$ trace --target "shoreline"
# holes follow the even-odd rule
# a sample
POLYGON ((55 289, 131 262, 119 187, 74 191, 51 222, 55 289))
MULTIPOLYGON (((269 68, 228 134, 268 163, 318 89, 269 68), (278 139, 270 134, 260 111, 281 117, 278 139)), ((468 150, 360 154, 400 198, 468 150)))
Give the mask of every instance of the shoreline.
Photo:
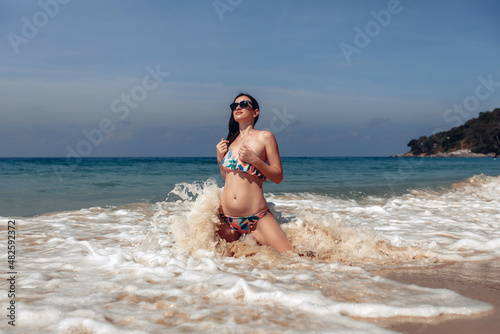
POLYGON ((419 154, 415 154, 411 151, 404 153, 391 156, 392 157, 413 157, 418 158, 422 157, 431 158, 441 158, 439 157, 448 158, 494 158, 498 156, 494 153, 474 153, 470 150, 464 149, 463 150, 459 150, 451 152, 440 152, 433 154, 424 154, 426 153, 419 154))
POLYGON ((487 334, 492 333, 497 333, 500 326, 500 257, 492 260, 446 264, 436 267, 429 268, 385 269, 370 272, 374 275, 378 275, 398 282, 439 289, 443 288, 455 291, 463 296, 488 303, 494 306, 493 311, 487 313, 465 316, 446 315, 429 318, 406 317, 367 319, 359 319, 376 324, 381 327, 403 333, 424 333, 429 334, 451 332, 458 334, 473 333, 487 334))

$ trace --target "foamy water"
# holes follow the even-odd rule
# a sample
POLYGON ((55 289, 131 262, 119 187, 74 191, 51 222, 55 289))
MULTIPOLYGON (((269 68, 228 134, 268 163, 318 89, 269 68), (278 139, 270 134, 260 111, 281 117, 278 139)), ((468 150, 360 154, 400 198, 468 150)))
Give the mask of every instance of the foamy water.
MULTIPOLYGON (((0 328, 15 332, 60 333, 174 333, 182 331, 236 333, 284 332, 293 333, 301 331, 370 333, 389 332, 372 324, 352 319, 401 316, 432 317, 444 314, 475 314, 491 310, 491 306, 445 289, 432 289, 399 283, 370 274, 368 270, 395 267, 420 267, 456 261, 492 259, 500 256, 500 177, 476 176, 439 192, 422 190, 391 198, 367 198, 362 201, 344 200, 308 194, 269 195, 268 201, 275 215, 292 242, 294 250, 281 255, 267 247, 259 246, 250 235, 232 244, 219 240, 214 229, 221 188, 211 179, 203 183, 180 184, 169 194, 168 201, 156 205, 134 204, 119 207, 95 208, 16 219, 18 249, 16 263, 18 274, 16 300, 17 315, 16 328, 12 329, 4 318, 0 328)), ((8 305, 7 293, 0 295, 1 305, 8 305)))

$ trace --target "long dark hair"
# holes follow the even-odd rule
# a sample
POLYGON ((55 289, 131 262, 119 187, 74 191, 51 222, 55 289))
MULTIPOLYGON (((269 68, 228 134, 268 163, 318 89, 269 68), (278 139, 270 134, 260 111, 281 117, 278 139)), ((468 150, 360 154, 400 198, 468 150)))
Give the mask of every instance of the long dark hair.
MULTIPOLYGON (((239 134, 239 125, 235 120, 233 111, 231 111, 231 115, 229 120, 228 127, 229 131, 226 140, 228 140, 229 141, 228 146, 236 139, 239 134)), ((234 98, 233 102, 237 99, 242 96, 248 97, 250 99, 252 106, 253 109, 260 109, 259 105, 256 99, 250 95, 246 93, 240 93, 234 98)), ((257 115, 254 119, 254 127, 257 122, 259 117, 259 115, 257 115)))

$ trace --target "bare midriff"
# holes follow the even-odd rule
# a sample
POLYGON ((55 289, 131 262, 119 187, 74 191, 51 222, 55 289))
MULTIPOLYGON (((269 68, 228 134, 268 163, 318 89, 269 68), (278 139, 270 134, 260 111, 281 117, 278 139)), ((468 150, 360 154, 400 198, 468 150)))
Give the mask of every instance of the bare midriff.
POLYGON ((263 194, 262 185, 263 181, 254 176, 235 171, 226 171, 225 186, 222 194, 221 203, 222 209, 225 214, 234 217, 250 216, 266 208, 267 204, 263 194))

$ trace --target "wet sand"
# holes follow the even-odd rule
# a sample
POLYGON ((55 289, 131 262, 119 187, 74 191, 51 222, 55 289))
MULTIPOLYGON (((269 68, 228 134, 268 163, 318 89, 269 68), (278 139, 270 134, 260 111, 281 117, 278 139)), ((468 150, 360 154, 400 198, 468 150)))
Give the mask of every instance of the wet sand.
POLYGON ((489 261, 456 263, 427 269, 395 269, 371 272, 374 275, 379 275, 399 282, 434 288, 444 288, 452 290, 464 296, 489 303, 495 307, 493 311, 489 313, 465 317, 461 316, 443 316, 431 318, 404 318, 374 319, 369 321, 382 327, 402 333, 416 333, 420 334, 443 333, 475 333, 479 334, 500 333, 500 258, 489 261))

